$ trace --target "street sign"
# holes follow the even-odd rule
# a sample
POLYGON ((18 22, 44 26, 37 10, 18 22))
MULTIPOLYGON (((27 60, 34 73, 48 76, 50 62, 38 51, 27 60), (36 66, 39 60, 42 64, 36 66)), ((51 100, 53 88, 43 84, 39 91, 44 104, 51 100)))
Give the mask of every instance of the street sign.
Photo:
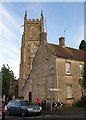
MULTIPOLYGON (((52 92, 55 92, 63 90, 61 89, 51 88, 49 89, 51 93, 51 112, 52 110, 52 92)), ((57 104, 54 105, 57 106, 57 104)))
POLYGON ((63 107, 63 102, 52 102, 52 106, 56 108, 57 107, 61 107, 59 108, 63 107))

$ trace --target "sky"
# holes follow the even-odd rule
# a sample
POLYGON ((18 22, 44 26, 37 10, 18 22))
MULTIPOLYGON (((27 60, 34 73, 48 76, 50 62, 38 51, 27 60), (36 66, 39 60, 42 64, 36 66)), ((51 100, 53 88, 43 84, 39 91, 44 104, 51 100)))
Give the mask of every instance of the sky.
POLYGON ((71 47, 77 49, 79 48, 80 41, 84 39, 84 3, 83 1, 77 2, 77 0, 76 1, 76 2, 34 2, 25 2, 15 2, 10 2, 10 0, 2 0, 4 1, 0 3, 0 68, 1 68, 3 64, 8 64, 13 71, 16 78, 19 78, 19 71, 20 57, 21 39, 23 31, 23 27, 22 26, 24 23, 24 18, 25 10, 27 10, 28 14, 28 19, 39 18, 40 18, 40 13, 42 9, 43 11, 44 17, 46 21, 45 24, 45 28, 47 32, 47 39, 49 43, 58 44, 59 44, 59 37, 65 37, 65 43, 67 47, 71 47))

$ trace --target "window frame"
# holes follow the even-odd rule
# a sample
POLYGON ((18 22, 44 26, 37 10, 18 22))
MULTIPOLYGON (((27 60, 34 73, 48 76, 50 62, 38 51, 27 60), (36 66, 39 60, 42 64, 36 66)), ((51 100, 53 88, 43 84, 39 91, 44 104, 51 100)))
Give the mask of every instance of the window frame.
POLYGON ((66 75, 70 75, 71 73, 71 62, 67 62, 66 60, 65 65, 65 73, 66 75))
POLYGON ((66 87, 66 98, 69 99, 73 99, 73 89, 71 84, 67 84, 66 87), (71 88, 68 88, 69 87, 71 88))
POLYGON ((79 64, 80 74, 83 75, 84 73, 84 64, 79 64))

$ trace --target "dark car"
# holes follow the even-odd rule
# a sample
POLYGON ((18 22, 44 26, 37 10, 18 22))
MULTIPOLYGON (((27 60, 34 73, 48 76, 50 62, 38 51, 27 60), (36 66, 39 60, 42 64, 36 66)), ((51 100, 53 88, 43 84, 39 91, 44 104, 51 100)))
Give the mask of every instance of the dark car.
POLYGON ((34 114, 39 114, 39 116, 42 111, 42 107, 38 106, 39 105, 31 104, 29 101, 25 100, 13 100, 9 101, 9 103, 7 105, 7 110, 9 115, 14 115, 12 114, 24 116, 34 114))

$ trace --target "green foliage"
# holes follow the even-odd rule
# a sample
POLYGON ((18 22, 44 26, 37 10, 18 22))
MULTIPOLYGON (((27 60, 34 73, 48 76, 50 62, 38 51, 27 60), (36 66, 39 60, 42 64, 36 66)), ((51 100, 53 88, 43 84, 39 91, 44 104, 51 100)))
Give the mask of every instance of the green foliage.
POLYGON ((86 50, 86 41, 84 40, 82 40, 79 46, 79 49, 82 50, 86 50))
POLYGON ((80 100, 78 100, 75 104, 74 102, 74 106, 78 107, 82 107, 86 108, 86 96, 82 96, 80 100))
MULTIPOLYGON (((83 80, 82 85, 85 91, 86 87, 86 60, 84 59, 84 69, 83 80)), ((80 50, 85 50, 84 54, 84 58, 85 58, 86 54, 86 41, 84 40, 82 40, 79 47, 80 50)))
POLYGON ((1 67, 2 77, 2 96, 5 95, 6 95, 6 98, 10 97, 9 96, 10 82, 10 81, 14 79, 14 74, 12 70, 10 70, 10 68, 7 64, 7 68, 4 64, 2 68, 1 67))
POLYGON ((86 89, 86 62, 84 62, 84 71, 83 82, 84 89, 86 89))

